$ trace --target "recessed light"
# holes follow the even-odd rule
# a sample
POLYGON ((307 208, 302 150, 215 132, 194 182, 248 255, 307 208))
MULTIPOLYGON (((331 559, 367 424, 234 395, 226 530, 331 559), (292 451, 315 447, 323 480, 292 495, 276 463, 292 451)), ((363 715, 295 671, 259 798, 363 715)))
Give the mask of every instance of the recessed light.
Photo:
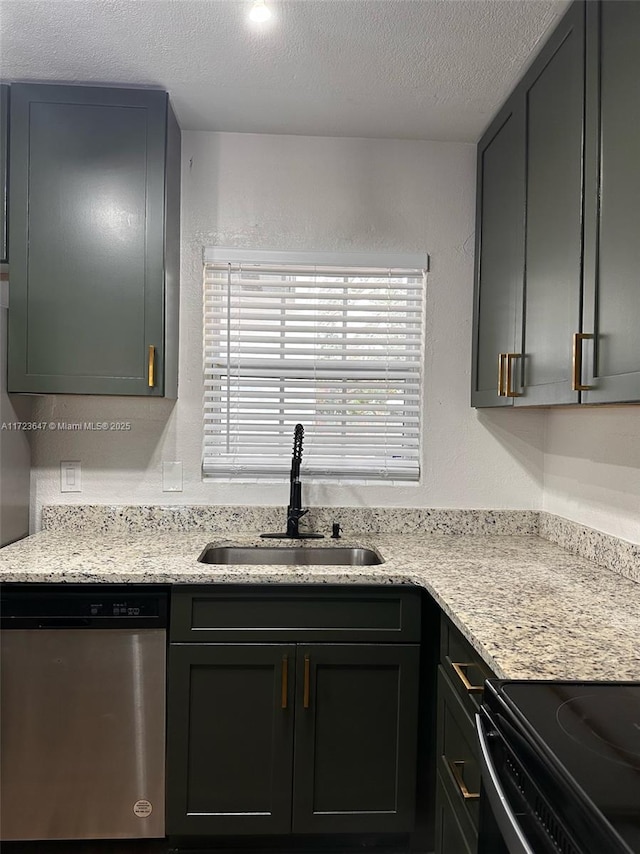
POLYGON ((272 15, 271 11, 266 5, 264 0, 254 0, 249 16, 250 20, 254 22, 262 23, 268 20, 272 15))

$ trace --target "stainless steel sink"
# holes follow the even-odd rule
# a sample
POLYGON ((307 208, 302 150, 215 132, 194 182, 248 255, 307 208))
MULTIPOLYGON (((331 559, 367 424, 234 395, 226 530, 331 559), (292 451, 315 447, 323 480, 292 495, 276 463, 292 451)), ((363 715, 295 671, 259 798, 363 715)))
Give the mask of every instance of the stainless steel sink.
POLYGON ((264 546, 218 546, 208 545, 198 559, 201 563, 224 565, 291 565, 295 566, 328 565, 364 566, 381 564, 383 561, 377 553, 371 549, 359 547, 306 547, 296 546, 286 547, 264 546))

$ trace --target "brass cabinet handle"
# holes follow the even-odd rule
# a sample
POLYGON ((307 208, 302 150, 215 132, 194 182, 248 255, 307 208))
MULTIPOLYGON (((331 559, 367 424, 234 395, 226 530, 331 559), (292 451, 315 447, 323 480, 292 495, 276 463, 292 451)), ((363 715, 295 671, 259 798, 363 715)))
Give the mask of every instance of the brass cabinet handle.
POLYGON ((583 333, 574 333, 573 337, 572 380, 572 390, 577 391, 591 390, 594 386, 582 384, 582 341, 586 339, 593 339, 594 335, 583 333))
POLYGON ((504 384, 505 372, 505 366, 507 355, 506 353, 500 353, 498 357, 498 386, 497 393, 499 397, 506 396, 504 384))
POLYGON ((483 686, 472 685, 468 679, 463 669, 474 666, 472 662, 466 663, 457 663, 451 662, 451 666, 461 682, 463 686, 468 693, 482 693, 484 689, 483 686))
POLYGON ((288 656, 283 654, 282 659, 281 682, 281 709, 287 709, 288 703, 288 656))
POLYGON ((307 710, 310 706, 310 655, 304 655, 304 674, 303 697, 303 707, 307 710))
POLYGON ((454 761, 450 760, 446 757, 443 757, 447 764, 457 786, 464 800, 477 800, 480 796, 480 792, 470 792, 465 783, 462 774, 465 765, 465 761, 454 761))
POLYGON ((152 389, 155 385, 155 347, 152 345, 150 345, 148 355, 148 387, 152 389))
POLYGON ((505 396, 513 398, 521 396, 521 393, 513 390, 513 360, 519 358, 521 354, 517 353, 506 353, 506 367, 505 396))

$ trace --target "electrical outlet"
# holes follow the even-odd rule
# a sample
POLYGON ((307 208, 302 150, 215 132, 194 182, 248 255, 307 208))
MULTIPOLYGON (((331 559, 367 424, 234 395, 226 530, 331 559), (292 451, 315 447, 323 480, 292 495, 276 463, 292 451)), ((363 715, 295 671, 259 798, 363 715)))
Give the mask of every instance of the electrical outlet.
POLYGON ((60 466, 60 491, 63 493, 78 493, 82 491, 81 478, 81 461, 61 461, 60 466))
POLYGON ((172 461, 170 462, 163 462, 162 467, 162 488, 164 492, 183 492, 183 482, 182 461, 172 461))

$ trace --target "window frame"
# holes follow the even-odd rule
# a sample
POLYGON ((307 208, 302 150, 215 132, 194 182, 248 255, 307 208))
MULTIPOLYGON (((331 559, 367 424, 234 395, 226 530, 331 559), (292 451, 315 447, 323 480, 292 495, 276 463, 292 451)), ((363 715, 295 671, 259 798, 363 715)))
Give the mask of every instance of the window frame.
MULTIPOLYGON (((248 471, 237 461, 243 456, 230 454, 216 472, 216 464, 211 462, 220 452, 220 445, 225 443, 214 437, 225 437, 228 450, 229 420, 226 427, 218 431, 207 427, 207 407, 209 411, 209 423, 221 422, 211 401, 216 395, 216 380, 211 378, 215 373, 211 374, 211 361, 216 362, 210 352, 211 348, 208 344, 211 340, 211 334, 207 327, 207 321, 212 321, 210 303, 206 301, 211 299, 211 282, 207 283, 207 276, 211 274, 211 265, 215 266, 221 276, 221 267, 229 265, 234 274, 239 273, 236 268, 251 268, 251 272, 255 273, 255 268, 280 268, 285 275, 288 270, 294 271, 297 267, 300 275, 310 277, 315 274, 309 267, 317 268, 317 275, 321 279, 327 268, 344 272, 349 279, 366 278, 365 271, 372 279, 381 278, 389 274, 397 277, 402 276, 406 279, 416 279, 421 277, 422 281, 418 287, 420 294, 417 300, 420 309, 412 315, 408 308, 407 323, 418 324, 418 342, 414 331, 410 336, 411 340, 405 347, 411 349, 413 353, 419 351, 417 384, 415 380, 415 360, 412 364, 414 377, 406 393, 414 402, 412 406, 416 413, 417 423, 407 434, 413 435, 418 449, 410 454, 406 449, 408 440, 397 440, 406 448, 396 455, 390 454, 388 450, 383 454, 372 454, 371 459, 378 465, 377 472, 370 468, 364 474, 364 469, 356 470, 356 463, 348 473, 342 474, 343 468, 338 471, 337 462, 345 458, 347 453, 343 448, 355 440, 351 436, 343 442, 342 453, 332 458, 330 453, 325 450, 325 455, 333 464, 333 472, 321 471, 322 467, 317 456, 313 460, 313 450, 311 467, 305 465, 304 456, 302 469, 307 480, 336 484, 341 483, 356 483, 360 484, 373 483, 377 485, 384 483, 389 485, 399 483, 405 486, 419 483, 422 476, 423 421, 424 363, 426 328, 426 282, 429 265, 429 256, 422 253, 334 253, 270 252, 272 251, 230 249, 222 247, 210 247, 203 250, 203 287, 204 311, 203 322, 204 330, 203 353, 203 364, 205 376, 204 385, 204 430, 202 452, 202 480, 224 482, 230 480, 250 483, 283 482, 288 478, 289 455, 282 446, 282 437, 288 436, 289 426, 285 430, 275 431, 274 443, 279 443, 277 450, 272 456, 272 460, 278 460, 274 465, 276 470, 270 471, 266 464, 263 471, 259 471, 260 465, 254 461, 254 470, 248 471), (410 466, 402 469, 402 462, 407 462, 407 453, 415 462, 410 466), (391 459, 397 457, 398 463, 390 464, 391 459), (215 438, 207 440, 208 434, 215 438), (417 404, 415 402, 417 389, 417 404)), ((292 396, 291 391, 282 393, 288 382, 281 376, 274 376, 274 383, 264 383, 270 386, 280 385, 280 405, 285 408, 280 421, 288 423, 291 419, 290 405, 284 402, 285 397, 292 396)), ((302 397, 311 397, 317 392, 312 382, 305 388, 301 379, 302 397)), ((313 346, 304 342, 293 346, 292 357, 300 358, 299 349, 313 346)), ((345 288, 365 290, 367 285, 351 282, 345 282, 345 288)), ((345 395, 345 404, 350 405, 347 388, 338 384, 339 393, 345 395)), ((221 377, 217 382, 220 386, 216 396, 221 402, 224 396, 221 377)), ((325 429, 338 431, 340 426, 339 416, 332 418, 337 424, 325 429)), ((409 293, 411 289, 416 289, 416 281, 406 284, 405 292, 409 293)), ((286 336, 286 324, 283 317, 281 331, 282 341, 286 336)), ((214 339, 218 345, 223 333, 218 333, 214 339)), ((272 402, 268 405, 272 415, 276 404, 272 402)), ((231 370, 227 356, 227 379, 231 370)), ((411 301, 407 294, 404 298, 408 307, 411 301)), ((374 323, 380 323, 378 316, 374 314, 374 323)), ((355 413, 351 412, 349 416, 345 414, 344 418, 353 418, 355 413)), ((374 380, 381 383, 381 377, 379 373, 374 380)), ((388 432, 383 428, 379 431, 386 436, 388 432)), ((378 283, 378 287, 384 290, 384 283, 378 283)), ((254 389, 256 393, 260 404, 260 392, 254 389)), ((304 425, 305 419, 303 414, 299 419, 304 425)), ((304 283, 314 288, 313 281, 304 283)), ((221 369, 219 363, 216 371, 219 376, 221 369)), ((231 278, 229 278, 229 294, 231 294, 231 278)), ((334 281, 329 289, 334 288, 338 292, 334 281)), ((390 394, 382 387, 381 394, 390 394)), ((231 308, 229 304, 227 311, 231 318, 231 308)), ((236 381, 241 384, 242 380, 239 374, 236 381)), ((283 289, 289 282, 283 279, 283 289)), ((331 278, 340 280, 337 273, 331 278)), ((351 295, 345 295, 345 304, 351 295)), ((317 409, 312 417, 318 418, 317 409)), ((316 288, 321 289, 323 283, 319 283, 316 288)), ((293 424, 291 424, 291 438, 293 435, 293 424)), ((354 429, 347 424, 344 429, 354 429)), ((220 287, 220 280, 213 284, 220 287)), ((388 287, 384 298, 388 299, 388 287)), ((322 439, 316 438, 316 442, 322 443, 322 439)), ((278 303, 274 297, 274 307, 278 303)), ((320 321, 325 319, 320 313, 320 321)), ((395 334, 399 338, 400 334, 398 330, 395 334)), ((356 356, 361 357, 356 348, 356 356)), ((237 360, 241 362, 241 357, 237 355, 237 360)), ((400 413, 405 414, 405 406, 400 413)), ((263 420, 268 421, 268 413, 263 420)), ((350 341, 350 347, 356 346, 350 341)), ((227 381, 227 393, 230 386, 227 381)), ((269 427, 265 426, 265 430, 269 432, 269 427)), ((398 436, 404 435, 398 430, 398 436)), ((336 440, 328 439, 332 444, 336 440)), ((287 438, 287 445, 291 444, 287 438)), ((257 338, 266 337, 262 335, 257 338)))

